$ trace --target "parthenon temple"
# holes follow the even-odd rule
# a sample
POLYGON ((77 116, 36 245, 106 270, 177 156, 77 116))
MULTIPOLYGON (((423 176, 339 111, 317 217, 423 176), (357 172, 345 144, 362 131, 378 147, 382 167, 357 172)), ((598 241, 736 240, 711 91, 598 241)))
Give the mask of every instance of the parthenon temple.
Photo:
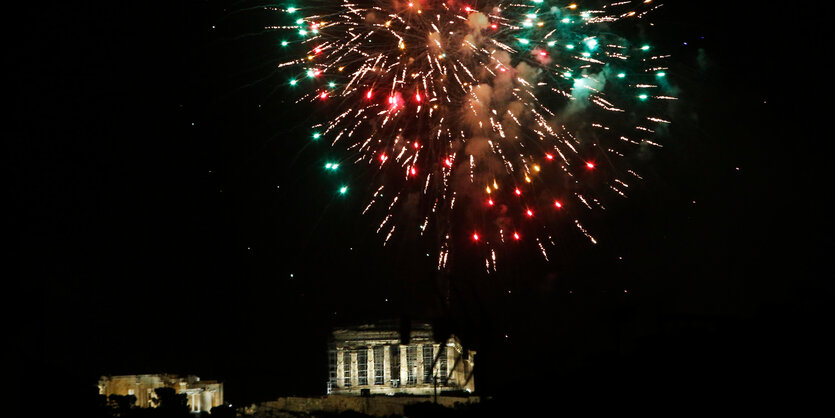
POLYGON ((431 324, 415 322, 407 329, 402 329, 396 320, 334 329, 329 349, 329 368, 328 393, 344 395, 378 394, 393 395, 398 394, 429 395, 443 392, 458 391, 472 392, 474 388, 473 370, 475 351, 465 350, 456 336, 450 335, 445 340, 436 341, 431 324))

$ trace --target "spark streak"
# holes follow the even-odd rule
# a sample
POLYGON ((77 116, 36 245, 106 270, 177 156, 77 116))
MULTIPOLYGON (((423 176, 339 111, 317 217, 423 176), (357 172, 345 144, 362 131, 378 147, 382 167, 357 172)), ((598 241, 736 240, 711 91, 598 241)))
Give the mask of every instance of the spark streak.
MULTIPOLYGON (((289 85, 309 85, 310 90, 299 97, 334 116, 318 126, 315 139, 328 136, 346 147, 366 169, 377 170, 363 214, 383 218, 377 229, 387 244, 394 234, 405 234, 419 224, 420 236, 433 224, 439 237, 438 269, 446 268, 454 234, 469 235, 471 245, 472 251, 482 251, 489 271, 497 267, 495 244, 504 243, 504 231, 515 231, 511 242, 531 240, 545 259, 549 258, 539 237, 547 236, 549 223, 571 221, 556 215, 579 207, 603 209, 602 198, 626 195, 627 184, 620 180, 627 173, 640 180, 630 159, 645 144, 662 146, 662 141, 654 136, 656 126, 670 124, 667 107, 677 99, 669 81, 675 76, 665 62, 670 56, 651 52, 652 46, 635 44, 614 33, 620 26, 643 19, 658 6, 652 2, 618 1, 588 11, 571 2, 540 0, 490 0, 468 4, 452 1, 345 0, 332 2, 311 0, 308 7, 271 8, 295 25, 284 22, 267 29, 290 32, 298 41, 282 41, 282 51, 294 54, 276 67, 297 70, 289 85), (469 225, 451 225, 454 211, 468 212, 469 225), (389 205, 376 205, 384 188, 395 191, 389 205), (395 228, 411 216, 419 219, 406 228, 395 228), (464 203, 454 206, 458 195, 464 203)), ((575 227, 594 244, 598 241, 574 218, 575 227)), ((342 168, 331 175, 349 175, 342 168)))

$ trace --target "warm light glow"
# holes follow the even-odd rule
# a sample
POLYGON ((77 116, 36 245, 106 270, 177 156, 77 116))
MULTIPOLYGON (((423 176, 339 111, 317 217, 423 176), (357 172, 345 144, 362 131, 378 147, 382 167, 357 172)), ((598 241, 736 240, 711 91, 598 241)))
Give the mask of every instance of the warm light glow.
POLYGON ((398 92, 398 94, 390 96, 389 95, 388 102, 390 105, 390 110, 394 110, 398 108, 403 104, 403 100, 400 94, 398 92))

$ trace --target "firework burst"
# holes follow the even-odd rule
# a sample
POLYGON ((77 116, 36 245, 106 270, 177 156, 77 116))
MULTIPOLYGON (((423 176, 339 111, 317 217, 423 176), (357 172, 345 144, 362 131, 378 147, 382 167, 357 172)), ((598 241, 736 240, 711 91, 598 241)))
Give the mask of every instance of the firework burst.
MULTIPOLYGON (((487 272, 496 270, 496 254, 504 246, 527 241, 548 260, 548 247, 556 244, 548 225, 568 223, 593 244, 598 241, 582 223, 583 212, 603 210, 605 198, 626 197, 631 183, 642 178, 631 168, 629 156, 646 147, 662 147, 654 134, 658 127, 670 123, 664 112, 673 95, 666 81, 666 56, 655 54, 649 45, 633 43, 611 32, 616 22, 641 19, 657 6, 650 1, 622 1, 587 10, 573 3, 540 0, 492 1, 389 0, 345 1, 274 9, 287 24, 270 27, 290 34, 281 44, 299 55, 279 65, 297 72, 288 85, 305 88, 296 102, 314 102, 328 115, 313 127, 313 138, 344 149, 347 161, 370 172, 369 196, 363 214, 380 217, 377 231, 385 245, 396 234, 424 234, 431 228, 439 235, 438 269, 446 267, 454 234, 467 236, 475 251, 482 252, 487 272)), ((335 170, 339 163, 332 162, 325 169, 335 170)))

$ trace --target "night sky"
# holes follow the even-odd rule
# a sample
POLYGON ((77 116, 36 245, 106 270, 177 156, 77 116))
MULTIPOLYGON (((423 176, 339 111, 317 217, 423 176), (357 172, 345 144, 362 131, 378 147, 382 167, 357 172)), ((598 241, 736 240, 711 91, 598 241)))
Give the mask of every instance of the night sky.
POLYGON ((480 394, 502 396, 523 393, 525 380, 539 383, 536 391, 566 401, 575 395, 627 394, 635 399, 678 396, 682 399, 766 399, 806 404, 822 393, 806 380, 832 370, 828 316, 832 276, 826 198, 830 191, 828 156, 831 65, 827 64, 831 6, 811 3, 767 6, 762 2, 735 2, 723 11, 716 3, 671 1, 653 17, 652 41, 676 56, 669 78, 681 88, 681 104, 665 148, 651 155, 628 199, 612 202, 606 216, 593 219, 600 245, 567 238, 547 264, 536 251, 520 251, 488 276, 480 259, 469 259, 463 244, 448 276, 438 275, 433 243, 399 238, 383 248, 374 219, 361 217, 364 195, 337 196, 333 180, 321 175, 321 162, 340 151, 309 141, 309 127, 328 116, 311 106, 295 105, 275 64, 282 60, 275 33, 258 34, 258 29, 274 23, 276 15, 267 11, 229 12, 247 7, 248 2, 190 1, 159 4, 116 2, 83 5, 70 2, 38 5, 6 17, 10 51, 3 66, 10 70, 3 172, 12 185, 6 196, 12 250, 6 280, 16 357, 10 362, 27 387, 46 375, 60 378, 67 399, 81 399, 102 374, 180 373, 225 381, 227 402, 258 402, 289 394, 317 395, 325 393, 327 335, 333 325, 380 318, 427 319, 478 351, 476 387, 480 394), (757 398, 744 398, 740 388, 753 389, 757 398))

